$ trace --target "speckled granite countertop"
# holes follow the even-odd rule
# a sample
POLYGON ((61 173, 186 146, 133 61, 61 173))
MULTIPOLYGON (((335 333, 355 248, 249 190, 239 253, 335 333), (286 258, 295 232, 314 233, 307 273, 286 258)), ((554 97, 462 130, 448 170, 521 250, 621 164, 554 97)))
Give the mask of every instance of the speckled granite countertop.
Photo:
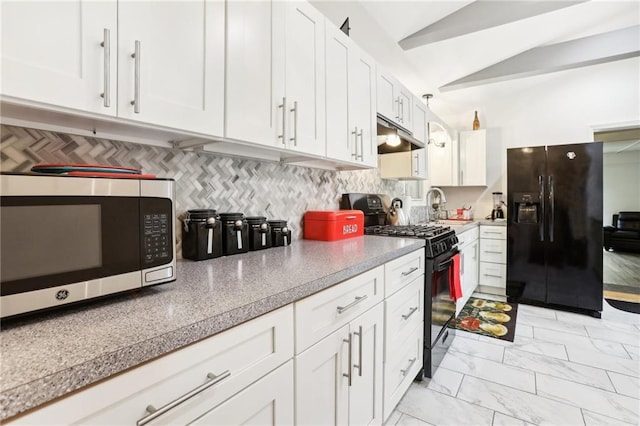
POLYGON ((468 230, 479 226, 480 225, 502 226, 506 226, 506 221, 477 220, 479 221, 462 222, 458 221, 443 221, 442 225, 448 226, 455 230, 456 233, 459 234, 468 230))
POLYGON ((0 377, 0 419, 4 419, 179 348, 212 335, 312 294, 424 246, 424 240, 365 236, 336 242, 294 241, 292 245, 200 262, 178 261, 177 281, 122 294, 85 304, 5 322, 0 333, 1 356, 0 377))

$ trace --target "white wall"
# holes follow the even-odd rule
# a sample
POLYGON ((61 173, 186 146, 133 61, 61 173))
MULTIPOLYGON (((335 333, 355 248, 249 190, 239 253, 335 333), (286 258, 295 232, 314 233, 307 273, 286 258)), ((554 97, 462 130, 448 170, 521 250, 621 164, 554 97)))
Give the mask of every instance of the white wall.
MULTIPOLYGON (((554 145, 593 141, 594 130, 619 126, 640 125, 640 58, 633 58, 620 61, 523 79, 524 83, 516 80, 442 94, 447 100, 440 100, 445 107, 442 111, 434 111, 453 127, 459 129, 470 129, 473 118, 473 110, 455 111, 451 108, 464 95, 477 97, 480 103, 478 109, 482 127, 499 129, 503 170, 502 177, 493 190, 506 192, 506 148, 527 146, 554 145)), ((447 197, 457 201, 460 196, 477 196, 476 200, 468 200, 478 205, 491 205, 491 191, 471 193, 467 190, 451 188, 447 197)), ((635 176, 628 167, 616 172, 620 179, 638 181, 637 168, 635 176)), ((610 216, 605 209, 605 223, 611 222, 610 216)), ((605 167, 605 175, 610 172, 605 167)))
POLYGON ((604 189, 603 200, 604 207, 603 210, 603 223, 607 225, 611 224, 612 214, 622 211, 640 211, 640 151, 631 151, 633 152, 611 153, 604 154, 604 164, 603 185, 604 189))

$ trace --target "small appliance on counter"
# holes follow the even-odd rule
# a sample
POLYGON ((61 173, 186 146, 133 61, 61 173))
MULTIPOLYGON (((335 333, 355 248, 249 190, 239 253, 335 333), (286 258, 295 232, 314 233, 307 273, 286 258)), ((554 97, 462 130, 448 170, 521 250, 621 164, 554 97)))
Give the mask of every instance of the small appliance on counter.
POLYGON ((171 179, 150 179, 74 176, 55 174, 39 174, 1 173, 0 178, 0 245, 2 253, 0 257, 1 281, 0 314, 2 318, 82 301, 128 290, 174 281, 176 277, 176 262, 174 238, 175 208, 175 182, 171 179))
POLYGON ((345 239, 364 235, 364 216, 362 211, 358 210, 339 210, 337 211, 307 211, 304 216, 304 238, 312 240, 332 241, 345 239))
POLYGON ((220 216, 222 223, 222 233, 223 255, 230 255, 249 252, 249 225, 243 213, 221 213, 220 216))
POLYGON ((389 212, 387 216, 387 220, 388 224, 393 225, 398 225, 400 226, 409 225, 407 216, 403 209, 403 204, 402 200, 398 198, 394 198, 391 202, 391 206, 389 212))
POLYGON ((222 246, 222 223, 218 214, 212 209, 198 209, 188 211, 183 221, 182 242, 182 254, 184 258, 198 261, 203 260, 220 257, 223 253, 222 246))
POLYGON ((277 247, 290 245, 292 240, 291 235, 291 231, 287 225, 287 221, 283 220, 268 220, 271 232, 271 237, 272 247, 277 247))
POLYGON ((503 192, 493 192, 493 209, 491 213, 491 220, 504 219, 504 214, 502 206, 506 204, 503 199, 503 192))
POLYGON ((246 217, 249 228, 249 250, 254 251, 269 248, 272 246, 272 236, 269 223, 266 218, 267 217, 259 216, 246 217))
POLYGON ((384 208, 382 196, 375 194, 351 193, 342 194, 342 197, 340 203, 340 210, 360 210, 364 216, 364 226, 370 226, 383 225, 387 224, 387 213, 384 208))

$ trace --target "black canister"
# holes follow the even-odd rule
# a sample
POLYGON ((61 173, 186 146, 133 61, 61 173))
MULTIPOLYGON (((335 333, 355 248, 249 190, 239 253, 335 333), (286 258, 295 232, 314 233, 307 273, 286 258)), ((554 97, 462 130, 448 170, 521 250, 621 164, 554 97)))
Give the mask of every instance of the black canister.
POLYGON ((204 260, 219 257, 223 255, 222 244, 222 223, 219 216, 214 209, 201 209, 199 210, 189 210, 183 222, 182 243, 182 254, 184 258, 195 260, 204 260))
POLYGON ((273 247, 282 246, 286 246, 291 244, 291 230, 289 229, 285 220, 269 220, 268 223, 271 229, 271 238, 273 247))
POLYGON ((267 221, 266 217, 258 216, 246 218, 249 226, 249 250, 254 251, 269 248, 271 247, 271 234, 270 227, 267 221))
POLYGON ((249 230, 247 221, 243 213, 221 213, 220 216, 222 223, 222 238, 223 252, 225 255, 229 255, 248 252, 249 250, 249 243, 248 238, 249 230))

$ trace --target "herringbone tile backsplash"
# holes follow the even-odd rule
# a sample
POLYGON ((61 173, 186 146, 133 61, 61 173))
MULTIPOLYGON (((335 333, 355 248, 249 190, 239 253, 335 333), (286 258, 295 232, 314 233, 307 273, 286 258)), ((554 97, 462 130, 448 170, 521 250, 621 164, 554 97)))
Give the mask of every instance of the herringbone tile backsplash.
MULTIPOLYGON (((0 170, 7 171, 28 172, 36 163, 96 163, 139 168, 145 173, 155 174, 159 177, 175 179, 177 188, 176 195, 176 213, 179 218, 189 209, 211 208, 221 212, 242 212, 249 216, 265 216, 269 219, 287 219, 295 239, 302 238, 302 218, 305 211, 338 209, 338 201, 341 194, 347 192, 381 193, 392 196, 402 194, 402 183, 380 179, 377 170, 353 171, 330 171, 276 163, 219 156, 209 153, 195 152, 45 131, 26 128, 1 125, 0 170)), ((179 254, 181 233, 176 227, 179 254)))

